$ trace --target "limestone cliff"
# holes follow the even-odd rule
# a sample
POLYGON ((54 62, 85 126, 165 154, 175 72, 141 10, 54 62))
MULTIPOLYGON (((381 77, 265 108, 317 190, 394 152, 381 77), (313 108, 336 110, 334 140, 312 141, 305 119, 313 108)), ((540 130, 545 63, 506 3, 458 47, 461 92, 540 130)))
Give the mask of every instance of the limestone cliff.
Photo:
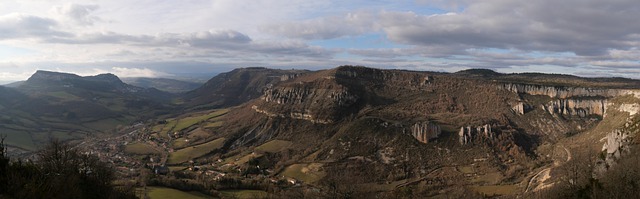
POLYGON ((460 129, 459 134, 458 132, 459 138, 459 143, 463 145, 471 143, 474 140, 483 138, 492 139, 495 137, 495 133, 491 130, 491 125, 487 124, 486 124, 482 126, 478 126, 474 128, 472 126, 462 127, 460 129))
POLYGON ((605 114, 607 101, 603 99, 559 99, 551 101, 547 104, 542 106, 543 109, 551 114, 559 114, 569 116, 585 117, 591 115, 597 115, 602 116, 605 114))
POLYGON ((554 86, 550 86, 527 84, 518 84, 508 83, 499 85, 499 88, 507 90, 513 92, 521 94, 538 95, 543 95, 548 96, 552 98, 557 98, 561 99, 577 97, 612 97, 620 95, 624 91, 617 89, 604 89, 590 88, 576 87, 554 86))
POLYGON ((412 126, 411 131, 411 135, 419 141, 423 143, 427 143, 431 140, 437 138, 441 133, 441 128, 437 124, 430 122, 423 122, 419 123, 416 123, 412 126))
POLYGON ((344 111, 357 101, 359 97, 351 92, 347 87, 337 84, 330 79, 319 79, 312 82, 297 82, 281 85, 266 89, 254 109, 259 112, 272 116, 285 117, 307 120, 317 123, 331 123, 339 119, 343 116, 344 111))

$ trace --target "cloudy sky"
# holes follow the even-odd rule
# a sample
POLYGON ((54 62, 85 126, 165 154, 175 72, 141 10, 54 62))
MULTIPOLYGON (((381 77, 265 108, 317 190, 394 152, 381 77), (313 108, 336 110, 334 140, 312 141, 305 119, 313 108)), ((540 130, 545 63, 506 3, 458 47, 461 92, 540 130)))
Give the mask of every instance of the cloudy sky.
POLYGON ((148 77, 199 74, 212 74, 226 71, 236 67, 259 66, 286 68, 323 69, 348 64, 353 64, 384 68, 441 71, 454 71, 471 68, 488 68, 501 72, 542 72, 574 74, 584 76, 619 76, 640 78, 640 3, 634 0, 603 1, 599 0, 488 0, 484 1, 462 0, 326 0, 320 1, 298 0, 188 0, 175 1, 155 0, 92 0, 74 1, 52 0, 3 0, 0 4, 0 82, 26 79, 36 70, 41 69, 90 75, 109 72, 121 76, 144 76, 148 77))

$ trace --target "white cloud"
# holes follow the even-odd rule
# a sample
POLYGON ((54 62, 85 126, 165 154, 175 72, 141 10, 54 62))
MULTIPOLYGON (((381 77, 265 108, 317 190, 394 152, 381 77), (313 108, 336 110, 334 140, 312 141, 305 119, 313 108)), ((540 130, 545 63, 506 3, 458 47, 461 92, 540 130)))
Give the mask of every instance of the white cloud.
POLYGON ((311 40, 314 39, 331 39, 346 36, 355 36, 375 31, 376 29, 376 15, 370 12, 357 12, 353 13, 348 13, 343 16, 333 16, 315 19, 307 20, 300 22, 291 22, 267 25, 260 28, 265 31, 272 34, 281 35, 292 38, 298 38, 311 40))
POLYGON ((102 20, 98 17, 91 14, 100 7, 97 5, 92 5, 74 4, 70 3, 63 6, 59 6, 54 9, 56 13, 62 15, 68 20, 78 25, 85 26, 90 26, 94 24, 94 23, 102 20))

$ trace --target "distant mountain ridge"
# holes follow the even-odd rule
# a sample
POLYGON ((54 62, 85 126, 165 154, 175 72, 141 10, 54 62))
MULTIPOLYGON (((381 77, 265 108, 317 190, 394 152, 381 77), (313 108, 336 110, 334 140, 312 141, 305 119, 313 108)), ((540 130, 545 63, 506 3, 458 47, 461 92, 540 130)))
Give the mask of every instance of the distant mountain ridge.
POLYGON ((45 142, 50 138, 69 139, 77 139, 91 134, 109 132, 122 125, 128 125, 135 121, 154 117, 173 109, 171 102, 176 95, 161 91, 154 88, 143 88, 126 84, 113 74, 104 74, 83 77, 75 74, 46 71, 37 71, 27 80, 14 87, 0 87, 0 133, 10 133, 8 144, 25 149, 33 149, 39 144, 45 142))
POLYGON ((123 81, 128 84, 144 88, 154 88, 163 91, 173 93, 182 93, 186 92, 191 91, 203 85, 203 83, 192 81, 181 80, 168 78, 158 78, 136 77, 132 77, 130 78, 122 78, 122 82, 123 81))
POLYGON ((265 89, 279 82, 294 78, 310 71, 302 70, 288 70, 272 69, 260 67, 251 67, 247 68, 238 68, 226 73, 222 73, 212 78, 200 87, 192 91, 185 93, 183 98, 188 107, 202 109, 226 107, 238 105, 261 96, 265 89))

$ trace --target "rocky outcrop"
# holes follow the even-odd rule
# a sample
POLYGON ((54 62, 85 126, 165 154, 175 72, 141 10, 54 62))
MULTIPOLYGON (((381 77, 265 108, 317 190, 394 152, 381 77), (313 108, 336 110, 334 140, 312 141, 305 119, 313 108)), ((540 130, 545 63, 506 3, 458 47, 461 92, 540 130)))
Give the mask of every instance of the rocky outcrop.
POLYGON ((404 71, 384 70, 355 66, 342 66, 335 70, 335 78, 339 79, 342 81, 358 81, 352 83, 358 83, 356 84, 365 83, 379 85, 390 89, 411 90, 422 90, 432 83, 434 78, 428 74, 404 71))
POLYGON ((531 109, 531 107, 530 105, 523 102, 517 102, 516 104, 512 106, 512 110, 516 113, 520 115, 522 115, 524 114, 531 109))
POLYGON ((614 157, 619 158, 620 154, 620 152, 626 148, 626 143, 628 142, 627 138, 629 137, 628 133, 625 133, 620 130, 616 130, 606 135, 606 143, 603 146, 602 151, 606 151, 606 153, 613 156, 614 157))
POLYGON ((558 99, 552 101, 547 104, 542 106, 544 110, 551 114, 559 114, 567 116, 586 117, 592 115, 597 115, 602 116, 605 114, 606 110, 607 101, 603 99, 558 99))
POLYGON ((280 81, 286 81, 297 78, 298 77, 302 74, 300 73, 294 73, 292 74, 285 74, 280 76, 280 81))
POLYGON ((491 126, 492 125, 486 124, 482 126, 478 126, 474 128, 470 126, 465 127, 461 127, 459 133, 459 140, 460 144, 465 145, 470 143, 474 140, 484 138, 488 139, 492 139, 495 137, 495 133, 491 130, 491 126))
POLYGON ((267 89, 264 94, 261 98, 267 102, 274 102, 278 104, 288 104, 303 103, 313 98, 319 97, 324 98, 323 101, 328 100, 333 103, 339 106, 347 106, 355 102, 358 98, 357 96, 351 95, 348 91, 344 90, 318 89, 308 88, 301 88, 281 87, 279 88, 267 89))
POLYGON ((618 108, 619 111, 628 112, 630 115, 631 116, 635 115, 640 112, 640 104, 621 104, 618 108))
POLYGON ((298 70, 283 70, 263 68, 239 68, 229 72, 221 73, 207 81, 204 85, 192 91, 185 93, 183 97, 187 105, 191 107, 208 108, 215 108, 235 106, 260 97, 262 96, 264 90, 278 84, 284 79, 294 78, 307 72, 298 70))
POLYGON ((591 88, 575 87, 553 86, 549 86, 526 84, 519 84, 507 83, 499 86, 500 89, 504 89, 513 92, 521 94, 538 95, 544 95, 548 96, 552 98, 557 98, 562 99, 576 97, 612 97, 617 96, 623 93, 624 91, 616 89, 599 89, 591 88))
POLYGON ((441 133, 441 128, 437 124, 430 122, 423 122, 421 123, 416 123, 412 126, 411 131, 411 135, 419 141, 423 143, 428 143, 430 140, 438 138, 438 137, 441 133))
POLYGON ((346 110, 352 105, 358 101, 359 96, 350 92, 348 88, 336 84, 333 80, 327 79, 321 79, 313 82, 292 82, 287 84, 265 89, 264 93, 254 108, 258 112, 273 116, 284 117, 307 120, 316 123, 331 123, 339 119, 344 116, 346 110))

